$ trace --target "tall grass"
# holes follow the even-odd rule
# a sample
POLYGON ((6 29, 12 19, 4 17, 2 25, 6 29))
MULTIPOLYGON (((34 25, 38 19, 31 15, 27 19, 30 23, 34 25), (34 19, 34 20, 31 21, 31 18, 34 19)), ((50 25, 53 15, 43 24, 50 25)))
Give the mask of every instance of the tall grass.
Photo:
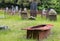
MULTIPOLYGON (((46 18, 41 18, 39 14, 36 19, 37 20, 21 20, 21 17, 17 15, 11 16, 13 15, 7 15, 6 13, 5 18, 1 19, 0 20, 0 25, 6 25, 10 28, 7 30, 0 30, 0 41, 38 41, 36 40, 30 39, 26 39, 26 31, 25 30, 21 30, 21 28, 24 28, 37 25, 42 24, 53 24, 54 26, 52 28, 52 34, 46 39, 43 40, 46 41, 60 41, 60 15, 57 16, 57 21, 51 21, 44 19, 46 18)), ((1 11, 1 13, 2 13, 2 12, 1 11)), ((4 14, 5 14, 5 13, 4 12, 4 14)))

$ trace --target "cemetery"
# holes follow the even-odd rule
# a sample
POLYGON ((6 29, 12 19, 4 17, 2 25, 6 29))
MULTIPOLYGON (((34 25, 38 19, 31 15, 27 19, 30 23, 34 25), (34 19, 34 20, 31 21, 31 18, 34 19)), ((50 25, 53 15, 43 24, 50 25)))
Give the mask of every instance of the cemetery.
POLYGON ((0 41, 60 41, 60 6, 59 2, 60 2, 59 0, 48 0, 50 1, 46 0, 45 1, 43 0, 9 0, 11 1, 7 0, 0 0, 0 41))

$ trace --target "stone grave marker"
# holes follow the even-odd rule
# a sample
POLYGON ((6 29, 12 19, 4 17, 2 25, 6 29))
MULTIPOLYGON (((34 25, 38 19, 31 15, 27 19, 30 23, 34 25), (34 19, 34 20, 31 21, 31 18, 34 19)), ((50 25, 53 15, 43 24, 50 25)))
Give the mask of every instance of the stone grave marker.
POLYGON ((46 17, 47 11, 44 7, 44 9, 42 11, 41 17, 46 17))
POLYGON ((9 9, 7 6, 5 9, 5 13, 8 13, 9 9))
POLYGON ((27 12, 23 11, 21 13, 21 18, 24 19, 28 19, 28 17, 27 12))
POLYGON ((48 17, 50 19, 48 20, 55 21, 57 20, 57 13, 54 9, 50 9, 48 17))
POLYGON ((11 15, 15 15, 15 8, 12 4, 11 15))
POLYGON ((36 1, 32 1, 30 5, 30 18, 31 16, 36 17, 37 15, 37 5, 36 1))
POLYGON ((17 14, 18 10, 18 6, 15 7, 15 11, 17 14))

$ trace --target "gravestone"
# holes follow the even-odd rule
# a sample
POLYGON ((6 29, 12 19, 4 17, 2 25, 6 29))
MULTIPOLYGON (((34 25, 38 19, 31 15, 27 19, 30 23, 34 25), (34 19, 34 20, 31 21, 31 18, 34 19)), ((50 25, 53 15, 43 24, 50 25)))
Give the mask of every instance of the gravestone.
POLYGON ((6 14, 7 13, 8 13, 9 8, 7 6, 5 9, 6 14))
POLYGON ((18 10, 18 6, 15 7, 15 11, 17 14, 18 10))
POLYGON ((23 3, 21 3, 21 7, 19 12, 21 12, 21 18, 24 19, 28 19, 27 10, 27 8, 25 8, 23 3))
POLYGON ((28 18, 27 11, 27 7, 26 9, 23 3, 21 3, 20 11, 21 15, 22 20, 23 19, 27 19, 28 18))
POLYGON ((57 13, 54 9, 50 9, 48 17, 50 19, 48 20, 55 21, 57 20, 57 13))
POLYGON ((27 12, 23 11, 21 11, 21 18, 24 19, 28 19, 28 17, 27 12))
POLYGON ((11 15, 14 15, 15 13, 15 7, 12 5, 11 15))
POLYGON ((37 15, 37 5, 36 1, 32 1, 30 5, 30 16, 36 17, 37 15))
POLYGON ((46 17, 47 11, 44 7, 44 9, 42 11, 41 17, 46 17))

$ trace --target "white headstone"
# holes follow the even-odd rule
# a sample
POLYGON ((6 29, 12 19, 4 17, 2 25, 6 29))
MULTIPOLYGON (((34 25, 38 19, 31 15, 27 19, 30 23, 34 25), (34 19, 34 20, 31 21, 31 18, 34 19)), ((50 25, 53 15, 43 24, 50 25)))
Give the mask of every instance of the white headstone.
POLYGON ((17 5, 15 9, 16 9, 17 12, 18 10, 18 6, 17 5))
POLYGON ((58 13, 53 9, 50 9, 49 14, 50 15, 52 14, 55 15, 58 13))
POLYGON ((8 12, 8 7, 6 7, 6 12, 8 12))
POLYGON ((42 12, 42 14, 47 14, 47 10, 43 9, 42 12))

